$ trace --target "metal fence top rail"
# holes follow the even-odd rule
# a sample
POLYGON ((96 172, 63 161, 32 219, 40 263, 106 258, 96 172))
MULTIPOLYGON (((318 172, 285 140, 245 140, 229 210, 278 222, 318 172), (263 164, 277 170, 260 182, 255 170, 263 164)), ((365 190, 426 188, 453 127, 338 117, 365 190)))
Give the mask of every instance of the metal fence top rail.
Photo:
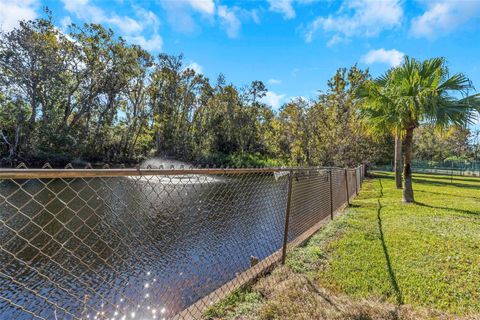
POLYGON ((288 252, 305 241, 323 225, 334 218, 358 193, 365 175, 366 166, 347 168, 313 166, 305 167, 236 168, 199 168, 183 166, 122 168, 74 168, 72 164, 60 170, 45 164, 42 169, 29 169, 23 164, 15 169, 0 168, 0 288, 0 318, 11 319, 118 319, 123 316, 155 318, 155 314, 170 319, 203 319, 207 309, 284 260, 288 252))
POLYGON ((324 167, 287 167, 283 168, 185 168, 175 169, 131 168, 109 169, 76 169, 72 168, 64 169, 53 169, 49 168, 41 169, 26 169, 28 168, 4 169, 0 168, 0 179, 43 179, 66 178, 83 178, 106 177, 138 176, 173 175, 185 175, 193 174, 202 175, 206 174, 211 175, 237 174, 260 173, 271 173, 280 172, 301 171, 324 170, 336 169, 352 171, 356 169, 350 168, 324 167))

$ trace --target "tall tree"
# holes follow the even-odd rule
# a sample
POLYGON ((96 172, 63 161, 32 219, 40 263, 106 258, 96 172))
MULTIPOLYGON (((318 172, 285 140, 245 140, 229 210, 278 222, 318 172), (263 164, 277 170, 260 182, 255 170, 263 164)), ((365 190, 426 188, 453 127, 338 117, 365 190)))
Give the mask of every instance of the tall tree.
POLYGON ((412 175, 411 166, 414 130, 424 123, 430 123, 438 127, 443 128, 453 124, 464 126, 472 123, 479 109, 479 95, 468 96, 468 91, 473 88, 470 80, 462 73, 450 74, 444 58, 432 58, 422 62, 412 58, 406 57, 402 64, 393 70, 389 76, 393 90, 395 90, 393 108, 389 104, 383 111, 376 114, 370 115, 373 119, 378 118, 392 117, 399 120, 400 126, 404 133, 403 145, 404 149, 404 164, 403 173, 405 181, 405 186, 403 192, 403 201, 409 203, 414 202, 414 195, 412 185, 412 175), (456 98, 460 94, 463 98, 456 98))
POLYGON ((397 92, 396 85, 393 80, 393 68, 381 76, 374 80, 364 81, 357 92, 363 103, 360 112, 367 126, 369 132, 375 137, 382 137, 386 134, 391 134, 394 138, 395 143, 394 152, 394 167, 396 186, 398 189, 402 189, 402 170, 401 166, 402 148, 402 127, 400 115, 398 112, 396 96, 397 92))

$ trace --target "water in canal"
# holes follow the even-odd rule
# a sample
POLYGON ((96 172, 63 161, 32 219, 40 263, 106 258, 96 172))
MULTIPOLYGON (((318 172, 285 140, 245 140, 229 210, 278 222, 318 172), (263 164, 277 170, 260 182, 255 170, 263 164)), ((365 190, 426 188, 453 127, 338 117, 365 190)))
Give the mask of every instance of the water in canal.
POLYGON ((272 174, 218 175, 200 175, 73 179, 0 181, 0 319, 33 319, 32 314, 44 319, 119 319, 125 318, 157 319, 168 318, 235 277, 236 273, 246 270, 250 265, 250 256, 264 258, 281 248, 287 189, 287 177, 276 177, 272 174))

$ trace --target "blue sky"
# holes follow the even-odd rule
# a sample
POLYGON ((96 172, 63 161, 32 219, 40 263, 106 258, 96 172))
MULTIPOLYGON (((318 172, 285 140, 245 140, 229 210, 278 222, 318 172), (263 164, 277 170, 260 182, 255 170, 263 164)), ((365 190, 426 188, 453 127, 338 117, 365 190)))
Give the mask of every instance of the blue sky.
POLYGON ((42 15, 42 6, 47 6, 53 11, 56 24, 61 28, 70 22, 97 22, 109 27, 128 40, 141 45, 152 53, 184 54, 186 63, 215 79, 219 73, 225 74, 228 81, 240 86, 248 84, 251 80, 263 80, 270 90, 266 100, 276 108, 293 97, 315 97, 317 90, 326 90, 326 82, 334 73, 337 68, 358 63, 361 68, 370 68, 372 75, 379 75, 391 66, 399 63, 405 54, 421 59, 436 56, 445 56, 448 60, 452 72, 465 72, 480 90, 480 1, 467 0, 461 1, 370 1, 348 0, 341 1, 289 0, 242 1, 212 0, 62 0, 26 0, 20 1, 0 0, 0 25, 5 31, 14 27, 20 18, 32 18, 42 15))

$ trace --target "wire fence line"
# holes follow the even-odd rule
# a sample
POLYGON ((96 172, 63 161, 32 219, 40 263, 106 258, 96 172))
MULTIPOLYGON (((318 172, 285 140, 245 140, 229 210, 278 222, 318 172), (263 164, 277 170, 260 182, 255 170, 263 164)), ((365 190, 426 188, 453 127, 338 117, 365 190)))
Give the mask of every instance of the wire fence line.
MULTIPOLYGON (((411 168, 413 172, 420 173, 430 173, 437 174, 450 175, 469 176, 480 177, 480 161, 458 161, 454 160, 440 161, 422 161, 416 160, 412 162, 411 168)), ((373 167, 374 170, 387 171, 393 171, 393 165, 377 165, 373 167)))
POLYGON ((200 319, 207 308, 285 258, 288 251, 303 242, 329 220, 358 193, 365 175, 364 165, 353 169, 327 168, 162 169, 5 169, 0 171, 0 319, 200 319))
POLYGON ((445 161, 414 161, 412 166, 416 172, 421 173, 430 173, 451 175, 472 176, 480 176, 480 161, 468 161, 448 160, 445 161))

